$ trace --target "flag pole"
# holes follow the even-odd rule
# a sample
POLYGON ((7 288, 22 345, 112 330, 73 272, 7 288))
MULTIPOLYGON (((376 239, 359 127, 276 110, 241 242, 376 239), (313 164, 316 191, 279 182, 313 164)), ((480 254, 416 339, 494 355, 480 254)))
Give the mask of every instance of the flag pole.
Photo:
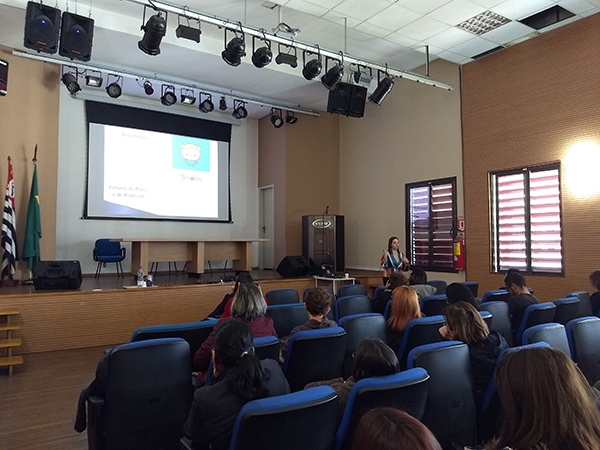
MULTIPOLYGON (((32 159, 32 160, 34 167, 34 174, 36 173, 35 169, 37 161, 38 144, 36 142, 36 145, 34 151, 34 155, 32 159)), ((33 274, 32 270, 28 266, 29 272, 29 276, 27 280, 22 282, 22 284, 33 284, 33 274)), ((29 207, 28 209, 28 220, 29 218, 29 207)), ((30 199, 30 204, 31 202, 31 197, 30 199)))
POLYGON ((14 181, 11 161, 11 157, 8 155, 8 171, 4 207, 2 218, 2 275, 1 286, 9 286, 18 284, 19 280, 15 279, 13 276, 16 271, 17 251, 17 247, 16 243, 17 239, 16 232, 16 217, 14 197, 14 181))

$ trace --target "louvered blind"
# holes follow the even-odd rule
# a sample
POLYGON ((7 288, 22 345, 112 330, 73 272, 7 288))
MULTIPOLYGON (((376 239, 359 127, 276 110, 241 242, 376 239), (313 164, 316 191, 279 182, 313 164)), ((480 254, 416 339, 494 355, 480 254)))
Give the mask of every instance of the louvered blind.
POLYGON ((410 220, 411 238, 410 242, 411 248, 411 265, 415 265, 424 267, 429 266, 429 227, 430 209, 429 194, 430 190, 428 186, 410 189, 410 220))
POLYGON ((431 235, 432 243, 432 267, 452 269, 454 267, 453 256, 453 243, 452 230, 454 226, 454 193, 452 184, 441 184, 439 185, 432 185, 432 209, 431 207, 432 221, 431 235))

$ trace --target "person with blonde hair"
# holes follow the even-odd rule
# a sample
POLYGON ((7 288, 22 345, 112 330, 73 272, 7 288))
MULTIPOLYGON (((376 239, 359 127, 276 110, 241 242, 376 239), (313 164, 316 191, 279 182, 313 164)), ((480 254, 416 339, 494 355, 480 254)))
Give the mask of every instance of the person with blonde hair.
POLYGON ((392 302, 389 317, 387 321, 386 332, 386 336, 389 346, 396 352, 400 345, 402 339, 402 335, 409 321, 416 318, 422 317, 420 306, 417 294, 415 290, 407 286, 398 286, 392 293, 392 302))
POLYGON ((503 416, 497 437, 486 445, 486 449, 493 450, 509 447, 515 450, 600 450, 600 413, 596 407, 594 394, 585 377, 570 358, 560 350, 548 347, 529 347, 513 350, 503 358, 496 376, 497 391, 503 411, 503 416))

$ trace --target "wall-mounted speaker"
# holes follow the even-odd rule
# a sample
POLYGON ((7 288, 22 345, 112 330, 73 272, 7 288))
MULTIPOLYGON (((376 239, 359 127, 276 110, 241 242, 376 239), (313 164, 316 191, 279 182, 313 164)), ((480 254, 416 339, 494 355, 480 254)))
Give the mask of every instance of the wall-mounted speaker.
POLYGON ((94 20, 90 18, 74 14, 65 11, 62 16, 61 33, 60 38, 59 55, 83 61, 89 61, 91 58, 91 53, 93 37, 94 24, 94 20))
POLYGON ((336 113, 353 117, 363 117, 365 104, 367 97, 367 87, 355 85, 341 82, 336 85, 334 89, 329 92, 327 111, 331 113, 336 113))
POLYGON ((38 51, 53 54, 57 52, 58 48, 59 32, 61 12, 59 9, 38 3, 30 1, 27 3, 24 36, 24 47, 38 51))

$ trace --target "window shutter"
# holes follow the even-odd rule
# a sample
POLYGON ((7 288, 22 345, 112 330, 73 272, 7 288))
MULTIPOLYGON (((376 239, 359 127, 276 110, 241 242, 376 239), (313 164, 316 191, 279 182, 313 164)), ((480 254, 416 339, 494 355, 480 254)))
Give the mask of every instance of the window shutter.
POLYGON ((429 197, 429 186, 410 188, 410 203, 411 243, 411 254, 412 260, 410 264, 425 267, 429 266, 429 197))
POLYGON ((432 204, 431 208, 432 214, 433 266, 436 267, 452 269, 454 267, 453 250, 453 238, 451 232, 454 227, 453 206, 453 184, 441 184, 439 185, 432 185, 432 204))
POLYGON ((509 268, 527 269, 526 227, 524 173, 497 177, 498 216, 497 221, 497 240, 499 259, 499 270, 503 271, 509 268))

